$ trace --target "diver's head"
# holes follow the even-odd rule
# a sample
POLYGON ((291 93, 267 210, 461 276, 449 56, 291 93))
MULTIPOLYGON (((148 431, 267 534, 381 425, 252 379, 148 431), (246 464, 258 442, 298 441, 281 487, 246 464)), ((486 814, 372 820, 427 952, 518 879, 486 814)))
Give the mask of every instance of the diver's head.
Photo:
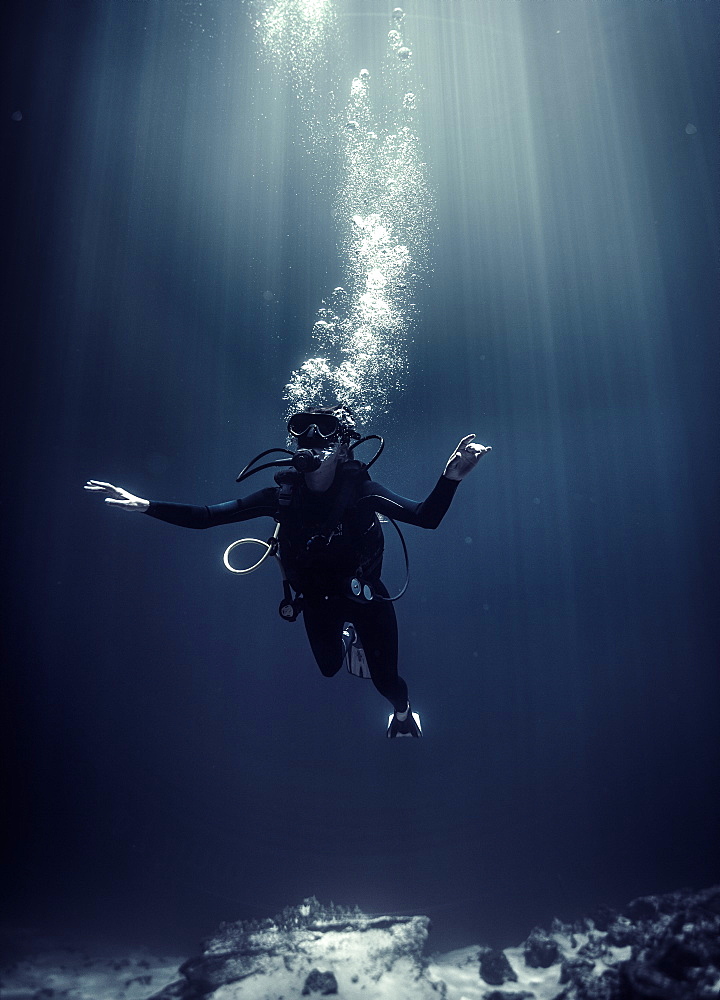
POLYGON ((355 423, 351 412, 345 407, 337 405, 333 407, 311 408, 292 415, 288 423, 288 433, 297 440, 297 449, 293 463, 304 474, 307 486, 314 492, 323 492, 331 486, 338 467, 350 457, 349 445, 353 439, 359 440, 360 436, 354 429, 355 423))

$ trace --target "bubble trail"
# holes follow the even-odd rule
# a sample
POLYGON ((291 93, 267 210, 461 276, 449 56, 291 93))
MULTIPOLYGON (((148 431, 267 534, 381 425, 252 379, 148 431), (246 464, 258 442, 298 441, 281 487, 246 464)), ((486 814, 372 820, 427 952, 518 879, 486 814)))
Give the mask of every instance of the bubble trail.
MULTIPOLYGON (((404 33, 405 14, 397 7, 391 14, 379 95, 375 96, 373 74, 364 66, 352 81, 345 112, 334 122, 342 160, 342 177, 334 198, 334 213, 338 229, 343 282, 320 306, 311 336, 313 354, 292 375, 283 392, 288 414, 309 406, 336 400, 350 406, 363 421, 388 413, 393 399, 404 385, 407 368, 407 345, 414 314, 413 300, 418 281, 427 268, 429 236, 434 224, 433 206, 416 125, 416 91, 412 50, 404 33)), ((259 26, 267 46, 279 50, 292 49, 293 71, 301 77, 310 92, 312 65, 320 63, 319 50, 335 22, 328 0, 279 0, 264 7, 259 26), (315 32, 304 32, 307 24, 315 25, 315 32)))
POLYGON ((333 0, 251 0, 250 7, 253 12, 253 21, 262 51, 268 63, 277 67, 284 75, 296 99, 302 115, 304 134, 302 140, 310 155, 326 153, 331 142, 330 122, 333 116, 335 67, 338 44, 338 24, 333 0))
POLYGON ((255 27, 268 57, 288 70, 296 87, 313 93, 315 69, 320 62, 325 60, 328 49, 336 34, 337 22, 332 0, 260 0, 255 5, 255 27))

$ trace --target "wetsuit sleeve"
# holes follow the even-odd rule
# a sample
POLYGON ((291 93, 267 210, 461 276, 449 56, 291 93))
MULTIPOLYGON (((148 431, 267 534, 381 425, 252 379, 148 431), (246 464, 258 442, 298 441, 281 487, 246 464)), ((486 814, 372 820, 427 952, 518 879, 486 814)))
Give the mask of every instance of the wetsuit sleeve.
POLYGON ((239 499, 209 506, 203 506, 166 502, 151 501, 146 513, 150 516, 179 526, 197 529, 203 529, 220 525, 244 521, 263 516, 273 516, 277 510, 277 488, 270 487, 239 499))
POLYGON ((377 483, 367 482, 362 497, 358 502, 359 506, 372 503, 372 508, 378 513, 402 522, 430 529, 437 528, 448 509, 458 486, 460 481, 449 480, 445 476, 441 476, 431 493, 423 502, 413 501, 398 495, 377 483))

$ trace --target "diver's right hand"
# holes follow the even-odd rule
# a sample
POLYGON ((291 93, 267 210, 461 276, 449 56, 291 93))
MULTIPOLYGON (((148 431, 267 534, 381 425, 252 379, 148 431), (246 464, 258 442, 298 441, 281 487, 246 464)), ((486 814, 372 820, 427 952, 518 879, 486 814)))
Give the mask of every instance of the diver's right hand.
POLYGON ((135 496, 123 489, 108 483, 97 481, 89 480, 83 488, 88 491, 106 493, 111 495, 104 497, 105 503, 112 505, 124 510, 144 512, 149 508, 149 501, 135 496))

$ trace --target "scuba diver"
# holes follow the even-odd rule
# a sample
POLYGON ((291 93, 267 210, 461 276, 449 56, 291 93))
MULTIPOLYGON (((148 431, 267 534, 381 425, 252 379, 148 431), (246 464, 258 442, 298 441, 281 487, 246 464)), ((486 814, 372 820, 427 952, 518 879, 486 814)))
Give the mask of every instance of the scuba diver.
MULTIPOLYGON (((420 717, 411 710, 406 682, 398 673, 398 628, 393 603, 404 591, 392 598, 381 580, 384 543, 380 518, 435 529, 440 524, 460 483, 491 448, 473 443, 475 434, 465 435, 451 455, 435 487, 423 502, 410 501, 371 480, 368 469, 380 455, 385 442, 375 435, 360 437, 350 408, 340 405, 312 409, 292 415, 287 430, 297 446, 295 451, 274 448, 255 457, 237 477, 238 483, 269 466, 281 467, 274 477, 277 485, 225 503, 204 506, 144 500, 108 483, 90 480, 84 489, 106 495, 105 502, 123 510, 141 512, 178 526, 201 529, 267 516, 276 520, 275 534, 267 543, 267 554, 277 555, 282 574, 285 597, 278 608, 282 617, 293 622, 302 613, 311 650, 324 677, 333 677, 345 663, 353 674, 370 677, 378 691, 394 706, 387 725, 388 738, 422 736, 420 717), (372 436, 382 443, 368 465, 353 458, 353 449, 372 436), (282 451, 291 457, 250 468, 267 454, 282 451)), ((407 569, 407 551, 399 528, 395 525, 403 544, 407 569)))

